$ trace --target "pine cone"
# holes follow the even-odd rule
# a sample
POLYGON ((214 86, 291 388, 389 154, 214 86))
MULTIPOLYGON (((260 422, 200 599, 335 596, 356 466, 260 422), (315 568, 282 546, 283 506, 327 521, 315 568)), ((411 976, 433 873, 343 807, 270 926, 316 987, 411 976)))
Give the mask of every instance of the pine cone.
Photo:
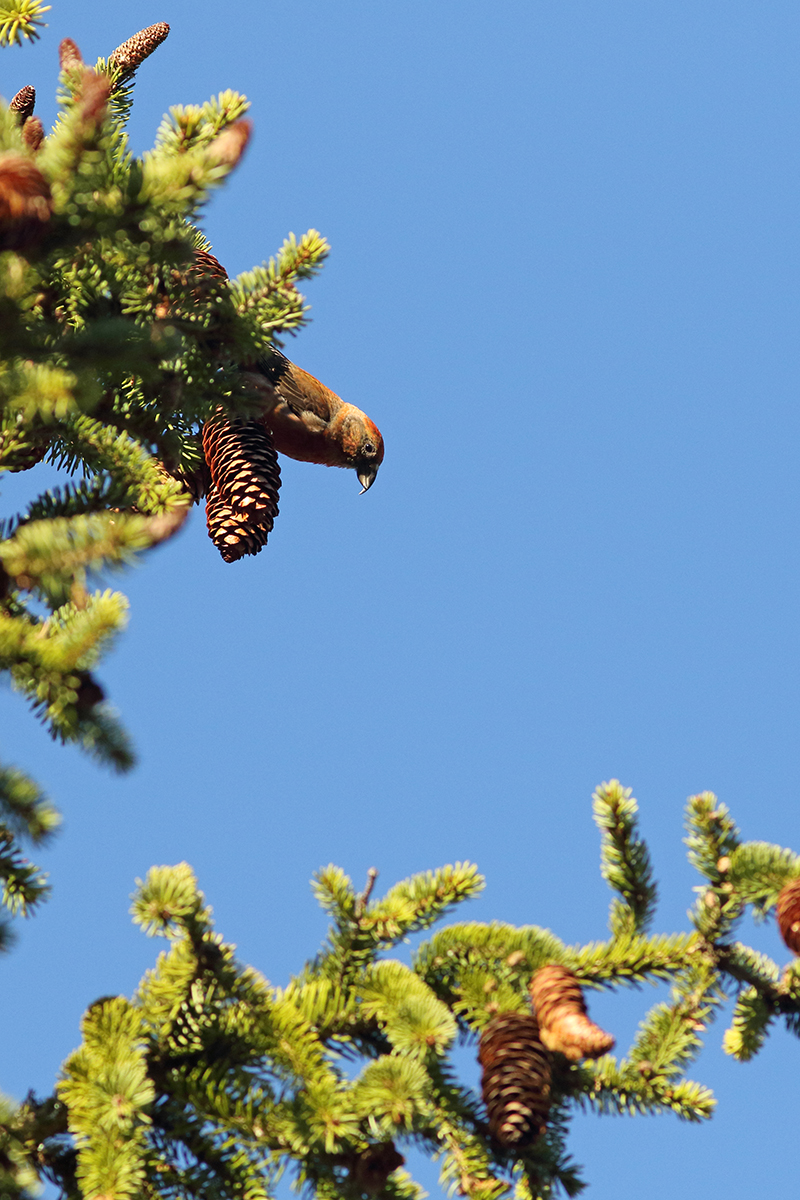
POLYGON ((610 1051, 615 1043, 615 1039, 590 1020, 581 988, 574 974, 563 966, 552 964, 539 970, 530 981, 529 988, 543 1043, 551 1050, 560 1052, 573 1062, 585 1057, 596 1058, 610 1051))
POLYGON ((24 250, 36 244, 43 235, 51 216, 52 204, 50 189, 45 177, 28 157, 12 153, 0 154, 0 250, 24 250))
POLYGON ((780 892, 777 902, 777 921, 782 938, 787 947, 796 955, 800 955, 800 877, 789 881, 780 892))
POLYGON ((170 26, 164 22, 160 22, 141 30, 123 43, 109 56, 108 63, 120 69, 122 81, 130 76, 141 64, 166 38, 170 31, 170 26))
POLYGON ((59 56, 60 66, 62 71, 69 71, 84 65, 81 52, 75 42, 69 38, 64 38, 59 45, 59 56))
POLYGON ((75 705, 79 717, 84 718, 90 716, 95 706, 103 702, 106 694, 88 670, 79 674, 75 705))
POLYGON ((16 114, 18 122, 21 126, 33 114, 34 110, 36 94, 34 86, 26 85, 18 91, 9 104, 9 109, 16 114))
POLYGON ((483 1098, 488 1112, 490 1131, 501 1146, 520 1148, 530 1145, 545 1131, 550 1102, 551 1065, 548 1052, 540 1040, 538 1023, 533 1015, 512 1012, 505 1012, 493 1017, 481 1035, 478 1058, 483 1070, 481 1085, 483 1098))
POLYGON ((389 1142, 370 1146, 353 1160, 350 1167, 350 1175, 358 1190, 376 1196, 382 1193, 391 1174, 406 1162, 403 1155, 398 1152, 393 1142, 389 1142))
POLYGON ((206 510, 209 534, 226 562, 232 562, 248 554, 257 554, 266 543, 277 513, 280 476, 276 452, 269 433, 260 421, 231 421, 221 417, 206 422, 203 428, 203 446, 212 481, 207 495, 206 510))
POLYGON ((83 73, 76 96, 79 107, 83 138, 95 137, 97 126, 105 119, 109 99, 114 89, 106 76, 87 67, 83 73))
POLYGON ((22 137, 25 144, 34 152, 38 151, 42 144, 45 138, 44 127, 40 119, 36 116, 29 116, 25 122, 22 129, 22 137))
POLYGON ((239 120, 226 128, 207 147, 209 155, 220 165, 234 166, 239 162, 250 139, 253 124, 248 120, 239 120))
POLYGON ((204 278, 209 277, 219 281, 228 280, 228 273, 216 257, 208 251, 196 249, 193 252, 194 261, 191 268, 192 273, 204 278))

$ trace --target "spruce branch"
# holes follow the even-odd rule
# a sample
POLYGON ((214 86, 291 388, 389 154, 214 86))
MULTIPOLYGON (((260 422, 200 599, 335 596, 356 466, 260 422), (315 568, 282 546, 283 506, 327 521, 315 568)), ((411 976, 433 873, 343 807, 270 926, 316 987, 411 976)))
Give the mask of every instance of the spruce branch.
POLYGON ((728 877, 740 899, 746 904, 752 904, 755 917, 763 919, 775 904, 782 889, 790 880, 800 875, 800 858, 788 849, 762 842, 746 842, 737 847, 730 857, 728 877))
MULTIPOLYGON (((12 916, 29 916, 47 896, 50 890, 46 882, 47 876, 25 858, 9 831, 0 823, 0 881, 2 881, 2 894, 0 904, 12 916)), ((8 929, 3 925, 4 937, 0 937, 0 948, 4 949, 8 948, 8 929)))
POLYGON ((617 779, 601 785, 594 795, 594 816, 602 834, 602 875, 621 898, 612 904, 609 922, 612 933, 616 938, 644 932, 653 919, 657 896, 648 849, 637 833, 636 819, 638 806, 629 789, 624 789, 617 779))
POLYGON ((688 1079, 677 1082, 656 1075, 650 1076, 646 1069, 630 1068, 623 1062, 618 1068, 613 1059, 604 1059, 582 1069, 585 1073, 585 1085, 579 1096, 580 1107, 590 1107, 601 1114, 649 1114, 660 1111, 671 1111, 684 1120, 695 1122, 710 1119, 717 1104, 710 1090, 688 1079))
POLYGON ((367 882, 363 891, 357 898, 354 912, 357 917, 361 916, 370 897, 379 873, 376 868, 370 867, 367 873, 367 882))
POLYGON ((209 918, 202 893, 198 891, 196 877, 187 863, 181 863, 174 867, 152 867, 145 881, 137 880, 137 891, 134 896, 131 911, 135 924, 139 925, 148 936, 179 937, 184 933, 188 923, 207 925, 209 918))
POLYGON ((712 793, 707 792, 690 797, 687 806, 687 836, 685 841, 689 849, 688 859, 708 881, 708 885, 697 889, 699 896, 692 913, 693 923, 704 938, 711 942, 727 936, 741 915, 744 906, 729 877, 732 859, 741 842, 739 832, 724 804, 720 804, 712 793))
POLYGON ((738 982, 754 986, 766 993, 772 993, 778 986, 780 975, 779 967, 767 955, 759 953, 739 942, 727 944, 717 944, 715 948, 715 961, 722 971, 729 975, 738 982))
MULTIPOLYGON (((760 1050, 777 1015, 800 1034, 800 969, 796 961, 783 972, 758 950, 697 931, 666 936, 627 932, 601 944, 567 947, 546 929, 465 921, 436 931, 416 953, 413 969, 384 955, 406 931, 425 927, 483 883, 470 864, 405 879, 380 898, 356 891, 344 871, 329 865, 314 880, 318 898, 333 920, 326 947, 284 989, 272 988, 215 933, 209 909, 187 864, 152 869, 134 898, 133 916, 146 932, 167 936, 170 944, 131 1001, 105 1001, 98 1010, 114 1017, 99 1039, 88 1017, 84 1045, 69 1062, 62 1097, 75 1088, 70 1122, 79 1140, 78 1173, 116 1186, 169 1200, 184 1188, 219 1197, 266 1196, 283 1169, 329 1200, 358 1200, 364 1193, 411 1198, 417 1186, 402 1168, 404 1144, 416 1144, 442 1160, 442 1184, 477 1200, 506 1196, 549 1198, 559 1189, 576 1196, 584 1184, 568 1153, 569 1118, 576 1107, 603 1113, 674 1113, 684 1120, 703 1121, 713 1113, 713 1095, 685 1075, 731 983, 741 989, 724 1048, 744 1062, 760 1050), (669 978, 673 994, 648 1012, 625 1058, 600 1054, 612 1040, 565 1037, 560 1025, 567 1009, 585 1018, 579 984, 610 987, 669 978), (459 1032, 464 1041, 480 1036, 485 1104, 460 1082, 449 1055, 459 1032), (127 1063, 115 1118, 119 1144, 132 1137, 128 1157, 107 1150, 108 1090, 103 1083, 127 1063), (519 1078, 520 1055, 529 1057, 535 1078, 519 1078), (152 1101, 139 1105, 141 1087, 151 1088, 152 1101), (89 1087, 89 1062, 100 1086, 89 1087), (96 1059, 105 1037, 113 1043, 96 1059)), ((729 865, 710 856, 731 845, 733 824, 704 802, 696 814, 698 851, 719 887, 729 879, 729 865)), ((741 861, 737 886, 758 888, 765 860, 761 852, 741 861)), ((780 852, 778 870, 794 862, 780 852)))
POLYGON ((709 964, 702 963, 687 972, 675 985, 671 1004, 656 1004, 642 1024, 628 1058, 630 1064, 652 1079, 675 1080, 696 1056, 703 1044, 699 1035, 704 1031, 724 998, 716 973, 709 964))
POLYGON ((748 987, 741 992, 734 1008, 731 1025, 723 1036, 723 1048, 725 1052, 743 1062, 749 1061, 763 1046, 767 1036, 769 1027, 776 1014, 776 1008, 756 987, 748 987))
POLYGON ((56 1179, 52 1169, 58 1163, 58 1181, 64 1185, 64 1195, 71 1199, 77 1195, 71 1161, 73 1156, 62 1135, 66 1133, 66 1107, 53 1096, 41 1101, 30 1092, 21 1104, 17 1105, 0 1093, 0 1185, 5 1195, 16 1200, 28 1200, 39 1193, 42 1174, 50 1183, 56 1179))
POLYGON ((53 835, 60 823, 60 816, 36 783, 28 776, 16 768, 0 766, 0 817, 5 827, 15 838, 27 838, 34 844, 43 844, 53 835))
POLYGON ((359 1010, 367 1020, 376 1018, 395 1051, 414 1059, 443 1054, 455 1039, 457 1027, 453 1016, 425 983, 408 968, 399 962, 383 961, 369 967, 357 985, 357 993, 360 1000, 359 1010))
MULTIPOLYGON (((49 893, 47 876, 24 855, 22 843, 26 840, 34 844, 43 844, 53 835, 60 821, 59 815, 32 779, 17 769, 10 767, 0 767, 0 880, 2 884, 2 896, 0 903, 10 916, 30 916, 49 893)), ((4 922, 0 922, 0 949, 7 949, 10 943, 10 927, 4 922)))
POLYGON ((145 1177, 145 1136, 150 1120, 147 1110, 155 1097, 154 1087, 146 1072, 145 1040, 141 1014, 121 997, 96 1002, 89 1010, 82 1023, 83 1046, 67 1059, 57 1094, 69 1111, 69 1128, 75 1139, 78 1151, 77 1177, 86 1196, 138 1197, 145 1177))

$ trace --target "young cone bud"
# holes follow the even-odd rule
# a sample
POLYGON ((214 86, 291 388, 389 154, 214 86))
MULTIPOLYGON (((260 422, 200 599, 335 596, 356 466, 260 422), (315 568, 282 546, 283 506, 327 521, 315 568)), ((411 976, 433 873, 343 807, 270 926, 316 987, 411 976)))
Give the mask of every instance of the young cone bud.
POLYGON ((266 543, 277 513, 280 476, 276 452, 270 435, 260 421, 230 421, 221 417, 205 423, 203 430, 203 447, 212 482, 207 496, 206 513, 209 534, 226 562, 231 562, 249 554, 257 554, 266 543))
POLYGON ((83 59, 80 51, 75 42, 69 38, 64 38, 59 45, 59 58, 62 71, 67 71, 83 65, 83 59))
POLYGON ((543 1043, 551 1050, 560 1052, 573 1062, 585 1057, 596 1058, 610 1051, 616 1040, 589 1019, 581 987, 573 973, 565 967, 552 964, 538 970, 531 980, 529 988, 543 1043))
POLYGON ((44 176, 28 157, 11 153, 0 155, 0 250, 24 250, 36 244, 43 235, 52 211, 50 188, 44 176))
POLYGON ((26 120, 22 130, 22 137, 25 144, 34 152, 38 151, 42 144, 45 138, 44 128, 40 119, 35 116, 30 116, 26 120))
POLYGON ((800 877, 789 881, 780 892, 777 902, 777 917, 779 929, 784 942, 794 955, 800 955, 800 877))
POLYGON ((108 101, 112 91, 112 86, 107 77, 94 71, 90 68, 86 68, 83 75, 78 96, 84 138, 89 138, 93 136, 96 127, 105 117, 108 101))
POLYGON ((497 1015, 488 1024, 481 1035, 478 1058, 483 1070, 481 1083, 483 1099, 487 1109, 490 1132, 501 1146, 513 1148, 522 1148, 531 1144, 545 1131, 550 1102, 551 1065, 549 1055, 540 1038, 537 1021, 532 1015, 506 1011, 497 1015))
POLYGON ((161 22, 141 30, 123 43, 109 56, 108 63, 120 69, 123 79, 131 75, 148 56, 165 40, 169 33, 170 27, 167 23, 161 22))
POLYGON ((27 85, 20 89, 10 102, 9 108, 12 112, 16 113, 19 124, 23 125, 26 120, 33 114, 34 110, 36 94, 34 86, 27 85))
POLYGON ((249 120, 240 120, 227 128, 209 144, 208 151, 217 163, 226 165, 235 166, 239 161, 247 145, 251 134, 252 124, 249 120))

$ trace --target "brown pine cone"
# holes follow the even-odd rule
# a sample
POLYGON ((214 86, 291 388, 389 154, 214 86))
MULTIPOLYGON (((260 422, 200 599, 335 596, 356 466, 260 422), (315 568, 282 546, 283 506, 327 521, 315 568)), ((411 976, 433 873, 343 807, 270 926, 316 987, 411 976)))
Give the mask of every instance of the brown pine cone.
POLYGON ((551 1073, 550 1057, 540 1038, 538 1025, 534 1016, 515 1012, 503 1012, 494 1017, 485 1028, 481 1036, 478 1057, 483 1069, 481 1084, 483 1098, 488 1114, 490 1131, 500 1145, 512 1148, 522 1148, 531 1144, 546 1130, 546 1120, 550 1105, 550 1089, 551 1073))
POLYGON ((127 79, 156 48, 165 40, 169 33, 170 27, 166 22, 159 22, 140 31, 124 42, 109 56, 108 63, 120 69, 122 73, 121 80, 127 79))
POLYGON ((280 476, 276 452, 269 433, 260 421, 229 420, 219 417, 205 423, 202 431, 204 454, 212 478, 206 501, 207 522, 209 534, 226 562, 231 562, 249 554, 256 555, 266 543, 278 511, 280 476))
POLYGON ((228 274, 226 270, 215 256, 208 251, 199 249, 193 251, 194 262, 191 268, 193 273, 202 277, 210 277, 216 280, 228 280, 228 274))
POLYGON ((84 718, 90 716, 93 709, 105 700, 105 694, 102 688, 88 670, 79 674, 79 684, 76 691, 76 699, 75 704, 79 717, 84 718))
POLYGON ((371 1146, 356 1157, 350 1167, 350 1175, 358 1190, 376 1197, 382 1193, 391 1174, 406 1162, 403 1155, 398 1152, 392 1141, 371 1146))
POLYGON ((784 942, 794 955, 800 955, 800 877, 789 881, 780 892, 777 902, 777 918, 779 930, 784 942))
POLYGON ((0 250, 25 250, 36 244, 42 238, 51 215, 52 203, 50 189, 45 177, 29 157, 13 153, 0 154, 0 250))
POLYGON ((31 85, 26 85, 20 89, 12 99, 9 105, 9 109, 16 114, 19 125, 23 125, 28 118, 32 115, 34 111, 36 95, 35 88, 31 85))
POLYGON ((560 1052, 573 1062, 585 1057, 596 1058, 610 1051, 616 1040, 589 1019, 582 990, 575 976, 568 968, 555 964, 551 964, 539 970, 530 981, 529 988, 543 1043, 551 1050, 560 1052))

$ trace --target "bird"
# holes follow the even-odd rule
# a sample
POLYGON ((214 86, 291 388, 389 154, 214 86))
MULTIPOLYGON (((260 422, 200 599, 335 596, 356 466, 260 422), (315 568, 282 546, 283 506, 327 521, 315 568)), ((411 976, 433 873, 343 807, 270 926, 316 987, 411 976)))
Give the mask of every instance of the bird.
POLYGON ((279 452, 295 460, 354 469, 362 486, 362 495, 373 485, 384 456, 384 443, 380 431, 368 416, 354 405, 346 402, 312 375, 290 361, 281 351, 274 348, 257 362, 256 367, 274 388, 278 398, 276 403, 262 418, 279 452))
MULTIPOLYGON (((205 492, 208 532, 226 563, 261 552, 278 514, 280 479, 276 452, 299 461, 354 469, 362 487, 362 494, 371 488, 385 454, 381 431, 364 412, 344 400, 313 376, 290 361, 277 347, 271 346, 255 363, 242 365, 242 376, 252 391, 263 396, 263 409, 248 420, 229 419, 222 410, 204 424, 201 432, 205 465, 198 478, 203 480, 192 490, 197 498, 205 492)), ((195 299, 202 303, 206 286, 229 279, 226 270, 209 251, 196 249, 192 269, 195 299)))
MULTIPOLYGON (((354 469, 362 486, 361 495, 373 485, 384 456, 383 438, 376 424, 361 410, 344 400, 313 376, 292 362, 276 347, 272 347, 257 362, 244 367, 245 372, 263 385, 265 379, 277 397, 260 418, 278 452, 298 461, 354 469)), ((208 250, 194 250, 194 271, 210 279, 225 280, 229 277, 224 267, 208 250)))

